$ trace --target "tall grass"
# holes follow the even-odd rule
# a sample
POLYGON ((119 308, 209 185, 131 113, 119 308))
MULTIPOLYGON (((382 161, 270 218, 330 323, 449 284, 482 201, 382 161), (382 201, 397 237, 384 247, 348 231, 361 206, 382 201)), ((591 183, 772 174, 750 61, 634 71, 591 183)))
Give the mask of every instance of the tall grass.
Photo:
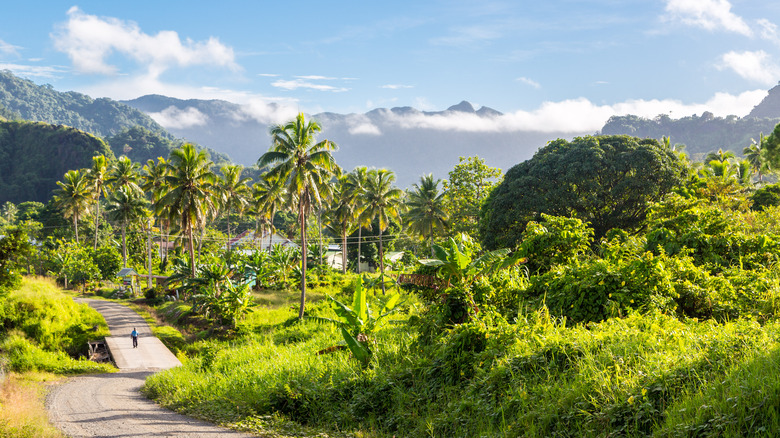
POLYGON ((45 383, 57 377, 47 373, 26 373, 25 375, 11 374, 0 386, 0 436, 12 438, 58 438, 65 436, 50 424, 44 406, 45 383))
POLYGON ((523 315, 516 324, 477 321, 449 329, 430 345, 421 341, 407 325, 392 326, 379 334, 373 365, 365 370, 344 351, 318 357, 315 352, 336 342, 338 335, 332 327, 311 322, 287 326, 280 324, 234 342, 207 343, 200 356, 183 367, 152 376, 147 382, 145 392, 168 407, 223 423, 247 426, 273 416, 315 427, 391 436, 527 436, 531 437, 626 436, 770 436, 780 434, 776 409, 780 399, 776 374, 780 367, 780 324, 742 320, 726 323, 683 321, 660 314, 636 315, 595 324, 568 327, 542 310, 523 315))

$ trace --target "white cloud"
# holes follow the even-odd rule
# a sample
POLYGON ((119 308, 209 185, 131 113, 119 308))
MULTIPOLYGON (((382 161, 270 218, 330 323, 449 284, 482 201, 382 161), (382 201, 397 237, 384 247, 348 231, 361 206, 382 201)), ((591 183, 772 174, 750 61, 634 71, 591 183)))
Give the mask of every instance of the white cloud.
POLYGON ((731 12, 731 5, 729 1, 725 0, 666 0, 666 11, 669 15, 670 19, 682 22, 687 25, 703 28, 707 30, 724 30, 748 36, 752 36, 752 31, 745 21, 739 16, 731 12))
POLYGON ((761 50, 753 52, 751 51, 738 52, 732 51, 722 55, 720 68, 725 68, 730 69, 737 73, 740 77, 767 85, 772 85, 780 79, 780 66, 773 62, 769 54, 761 50))
POLYGON ((392 90, 399 89, 410 89, 415 87, 411 85, 395 84, 387 84, 385 85, 381 85, 380 88, 387 89, 394 89, 392 90))
POLYGON ((540 89, 541 85, 537 82, 529 78, 525 77, 520 77, 516 79, 516 80, 523 83, 528 85, 536 89, 540 89))
POLYGON ((381 135, 380 129, 370 121, 370 119, 364 115, 351 115, 345 120, 348 128, 348 132, 353 135, 371 135, 376 136, 381 135))
POLYGON ((282 80, 280 79, 271 83, 272 86, 288 90, 294 90, 302 88, 321 91, 340 92, 348 91, 348 88, 329 86, 331 85, 318 84, 301 79, 287 80, 282 80))
POLYGON ((162 111, 155 113, 149 113, 149 116, 153 118, 156 122, 166 128, 179 129, 205 125, 208 121, 208 117, 196 108, 192 107, 188 107, 184 109, 180 109, 174 106, 170 106, 162 111))
POLYGON ((477 132, 518 132, 522 131, 578 133, 593 133, 601 129, 610 116, 631 114, 649 118, 671 113, 677 118, 707 111, 721 117, 733 114, 739 116, 744 116, 767 95, 766 90, 754 90, 735 95, 724 93, 718 93, 706 102, 702 103, 685 104, 677 100, 631 100, 610 105, 597 105, 585 98, 571 99, 558 102, 545 102, 537 109, 530 111, 520 111, 492 117, 481 117, 472 113, 455 112, 445 114, 427 115, 423 114, 397 115, 385 109, 385 117, 391 123, 399 127, 409 129, 426 129, 477 132))
POLYGON ((329 77, 317 75, 302 75, 300 76, 294 76, 297 78, 307 80, 334 80, 338 78, 333 77, 329 77))
POLYGON ((777 25, 773 23, 766 19, 762 18, 762 19, 757 20, 758 24, 761 28, 761 37, 774 43, 780 45, 780 37, 778 37, 777 29, 777 25))
POLYGON ((134 23, 108 17, 104 18, 86 14, 74 6, 68 12, 68 21, 58 26, 57 32, 52 35, 55 47, 68 55, 77 70, 85 73, 114 74, 118 72, 118 67, 107 63, 107 58, 114 53, 119 53, 128 57, 147 68, 150 75, 158 76, 172 66, 183 67, 197 65, 211 65, 238 70, 233 49, 220 43, 218 39, 212 37, 205 41, 182 40, 175 31, 162 31, 154 35, 146 34, 134 23))
POLYGON ((263 77, 276 77, 280 76, 277 74, 261 73, 257 75, 263 77))
POLYGON ((2 40, 0 40, 0 54, 7 55, 19 56, 19 52, 17 51, 22 48, 21 47, 15 46, 8 43, 2 40))
POLYGON ((54 78, 61 74, 66 72, 65 68, 57 66, 37 66, 6 63, 0 63, 0 70, 8 70, 14 73, 15 75, 28 78, 54 78))

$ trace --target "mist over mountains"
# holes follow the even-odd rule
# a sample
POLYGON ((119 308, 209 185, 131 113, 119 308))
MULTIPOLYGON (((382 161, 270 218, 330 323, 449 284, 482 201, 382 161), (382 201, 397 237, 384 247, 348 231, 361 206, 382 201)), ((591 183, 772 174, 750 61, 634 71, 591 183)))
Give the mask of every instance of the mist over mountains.
MULTIPOLYGON (((380 108, 361 114, 320 113, 309 116, 320 124, 323 130, 318 139, 329 139, 340 147, 334 155, 338 162, 347 172, 360 165, 388 168, 396 173, 398 186, 409 187, 425 174, 432 173, 438 178, 446 178, 461 156, 480 156, 490 165, 504 170, 528 158, 549 140, 592 133, 513 131, 501 126, 501 113, 488 107, 474 108, 469 102, 463 101, 445 110, 436 112, 420 111, 412 107, 380 108)), ((273 106, 260 116, 247 107, 220 100, 183 100, 157 95, 147 95, 124 103, 146 113, 175 135, 228 154, 235 162, 248 166, 254 165, 258 159, 270 146, 269 126, 279 121, 281 107, 273 106)), ((294 113, 286 115, 285 121, 294 117, 294 113)))

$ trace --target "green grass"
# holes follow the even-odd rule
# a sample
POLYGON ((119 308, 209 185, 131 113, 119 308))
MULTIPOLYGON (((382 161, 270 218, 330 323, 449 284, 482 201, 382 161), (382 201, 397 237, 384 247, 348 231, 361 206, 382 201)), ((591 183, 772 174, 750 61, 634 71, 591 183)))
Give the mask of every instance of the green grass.
MULTIPOLYGON (((266 329, 230 342, 202 342, 199 356, 182 367, 149 378, 144 391, 162 404, 188 414, 237 427, 269 427, 269 417, 322 430, 382 436, 744 436, 759 430, 780 433, 775 408, 780 402, 776 373, 780 370, 780 324, 742 320, 724 323, 685 321, 659 314, 636 315, 585 326, 567 327, 542 311, 529 313, 515 324, 474 322, 449 330, 432 345, 422 345, 408 325, 392 325, 378 335, 372 366, 365 370, 344 351, 318 357, 316 352, 336 343, 340 337, 332 326, 310 322, 286 326, 275 310, 261 309, 252 317, 266 323, 266 329)), ((327 313, 324 306, 313 310, 327 313)))

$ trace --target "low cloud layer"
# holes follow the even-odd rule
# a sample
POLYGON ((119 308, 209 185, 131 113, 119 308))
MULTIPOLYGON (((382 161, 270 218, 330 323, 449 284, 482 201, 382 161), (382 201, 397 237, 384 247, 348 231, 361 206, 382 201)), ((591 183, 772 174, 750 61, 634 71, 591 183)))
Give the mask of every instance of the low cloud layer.
POLYGON ((149 116, 153 118, 159 124, 166 128, 175 129, 181 129, 205 125, 208 121, 208 117, 197 109, 192 107, 187 108, 182 110, 174 106, 170 106, 162 111, 155 113, 150 113, 149 116))

